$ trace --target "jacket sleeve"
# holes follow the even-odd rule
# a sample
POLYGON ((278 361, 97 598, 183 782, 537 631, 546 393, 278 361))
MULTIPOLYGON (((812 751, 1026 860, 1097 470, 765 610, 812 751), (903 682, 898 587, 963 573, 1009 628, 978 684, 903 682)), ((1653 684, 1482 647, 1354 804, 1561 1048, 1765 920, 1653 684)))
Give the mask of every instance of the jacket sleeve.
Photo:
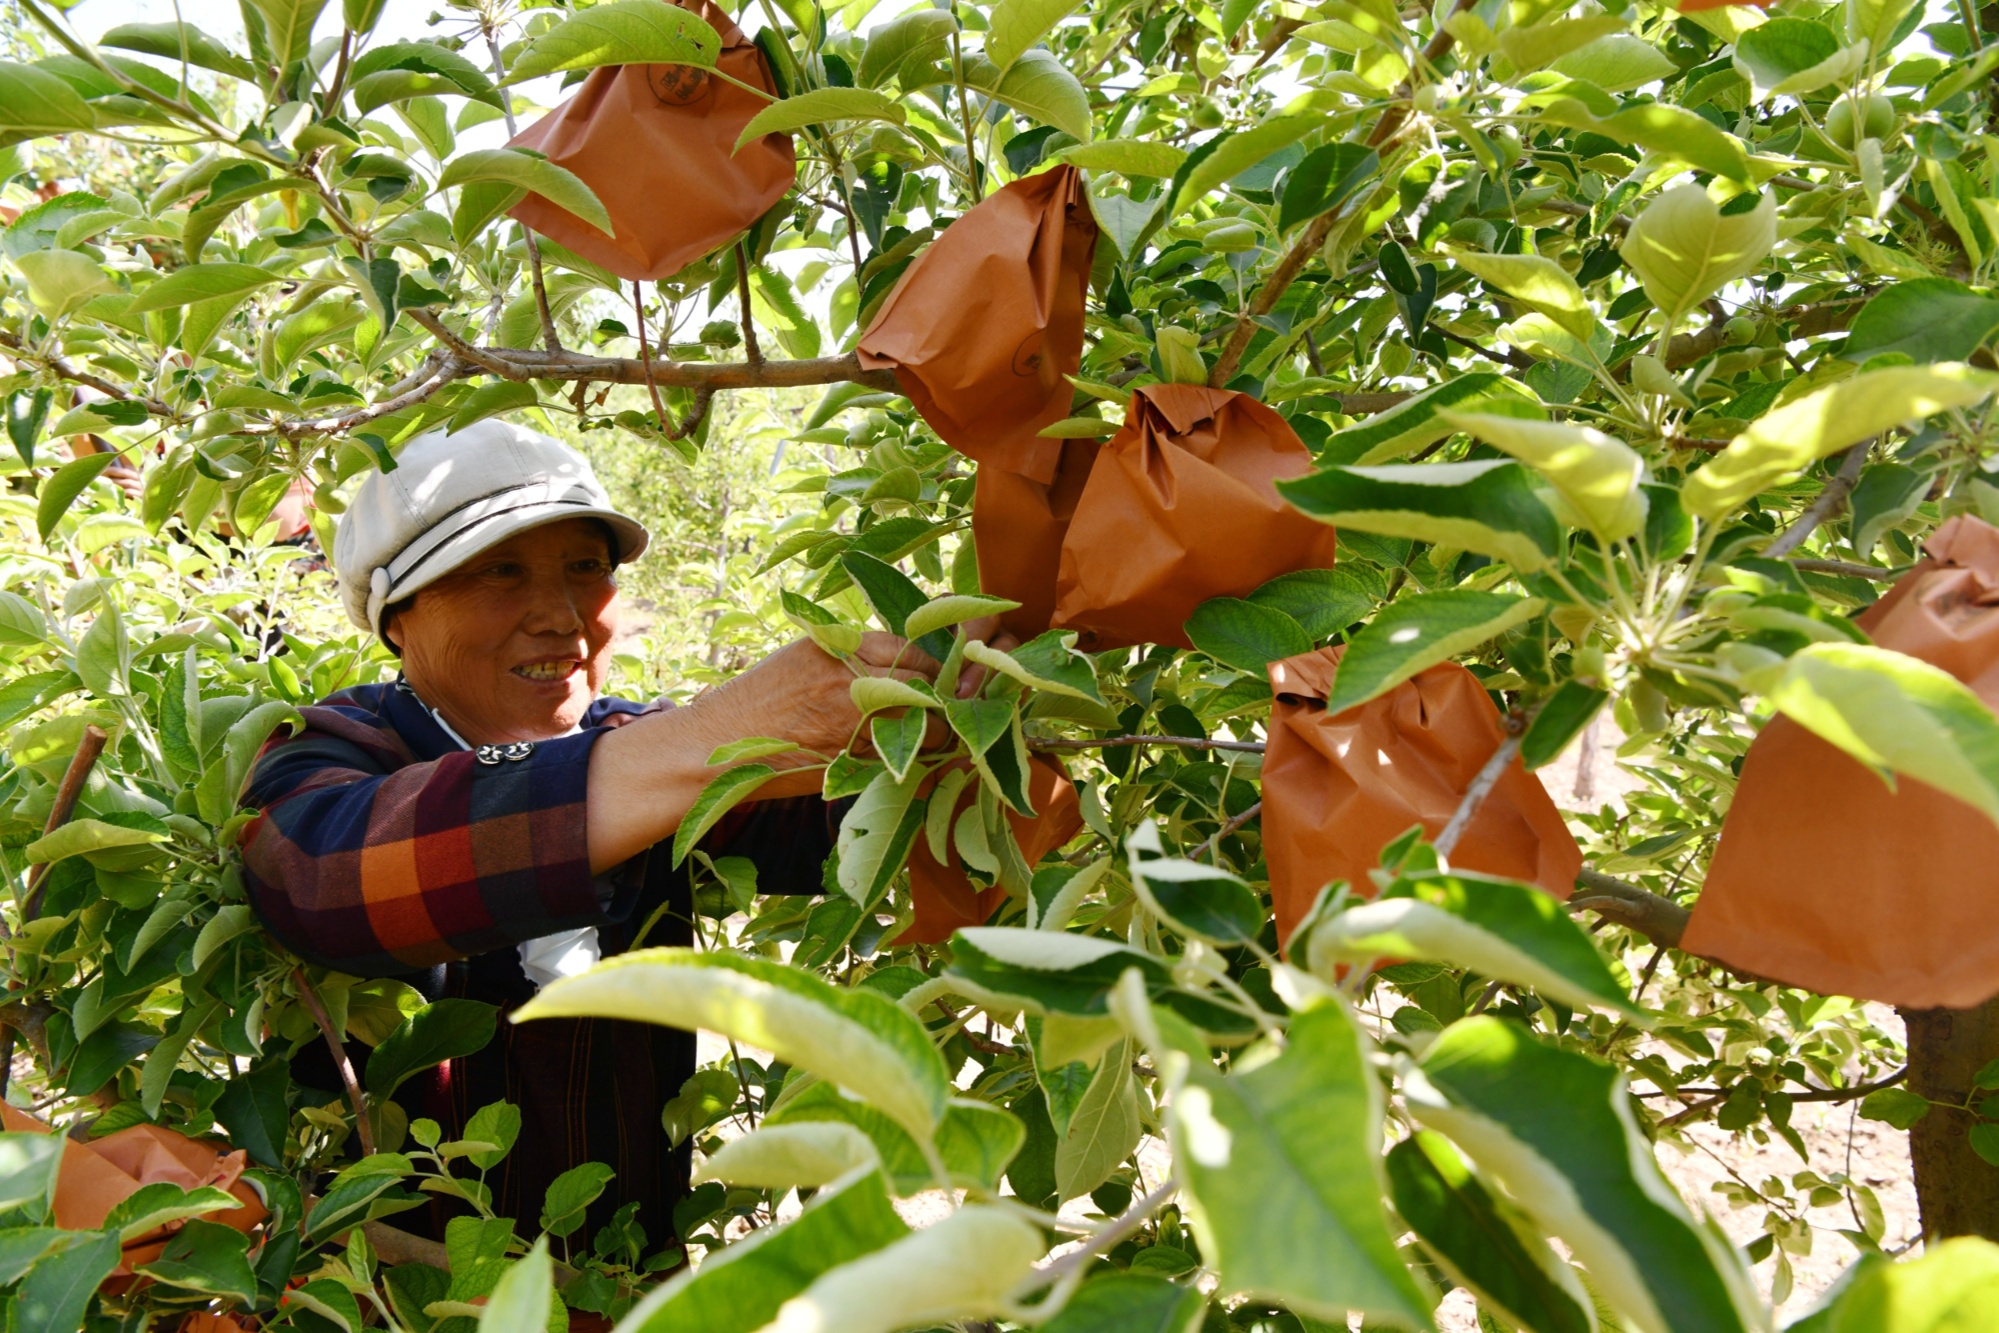
POLYGON ((585 807, 588 761, 598 730, 537 744, 527 757, 488 766, 464 751, 434 761, 403 764, 333 710, 314 707, 301 734, 269 745, 254 770, 242 803, 261 812, 244 833, 243 860, 250 901, 270 933, 296 953, 349 974, 372 976, 411 972, 560 931, 598 924, 603 918, 600 888, 590 872, 585 807))

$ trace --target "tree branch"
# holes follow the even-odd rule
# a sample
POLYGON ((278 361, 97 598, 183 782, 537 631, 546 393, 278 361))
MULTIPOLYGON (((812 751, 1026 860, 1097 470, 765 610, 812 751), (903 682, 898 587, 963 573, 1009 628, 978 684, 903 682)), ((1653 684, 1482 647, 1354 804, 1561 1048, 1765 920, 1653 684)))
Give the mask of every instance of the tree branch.
POLYGON ((1157 735, 1126 735, 1112 738, 1081 740, 1057 739, 1030 739, 1027 746, 1032 750, 1047 752, 1069 752, 1151 745, 1175 746, 1189 749, 1263 753, 1266 747, 1264 743, 1157 735))
POLYGON ((169 418, 175 415, 174 410, 162 401, 138 395, 96 375, 82 370, 60 355, 39 353, 29 347, 15 334, 0 329, 0 348, 4 348, 18 360, 25 360, 41 365, 62 380, 89 388, 117 401, 133 401, 141 403, 150 414, 169 418))
POLYGON ((1809 558, 1793 558, 1790 563, 1801 571, 1860 578, 1880 582, 1892 582, 1900 576, 1900 571, 1837 560, 1809 558))
POLYGON ((1855 486, 1870 451, 1872 441, 1864 441, 1849 448, 1836 475, 1828 482, 1819 495, 1794 524, 1781 533, 1764 549, 1763 556, 1773 559, 1782 558, 1798 547, 1824 522, 1838 512, 1855 486))
POLYGON ((293 978, 299 989, 301 999, 321 1032, 356 1117, 356 1132, 364 1156, 373 1156, 375 1152, 374 1136, 365 1098, 339 1033, 335 1031, 328 1012, 301 967, 294 967, 293 978))
POLYGON ((1578 893, 1565 904, 1570 911, 1589 910, 1614 923, 1633 930, 1659 945, 1678 948, 1690 915, 1690 911, 1664 896, 1586 867, 1577 877, 1578 893))
POLYGON ((1439 857, 1447 860, 1492 789, 1519 752, 1521 736, 1525 729, 1525 720, 1509 714, 1505 720, 1510 732, 1496 749, 1468 787, 1457 808, 1435 841, 1434 846, 1439 857))

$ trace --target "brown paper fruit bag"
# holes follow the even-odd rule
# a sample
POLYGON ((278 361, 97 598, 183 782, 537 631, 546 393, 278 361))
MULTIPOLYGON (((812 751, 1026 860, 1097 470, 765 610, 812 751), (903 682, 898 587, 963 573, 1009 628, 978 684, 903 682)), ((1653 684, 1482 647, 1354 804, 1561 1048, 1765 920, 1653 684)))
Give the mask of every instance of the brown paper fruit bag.
MULTIPOLYGON (((1329 882, 1346 881, 1357 894, 1371 898, 1377 889, 1369 876, 1384 846, 1419 822, 1433 839, 1449 821, 1474 778, 1505 739, 1498 711, 1474 675, 1456 663, 1438 664, 1371 701, 1329 717, 1325 709, 1343 648, 1334 646, 1274 663, 1268 669, 1274 696, 1262 773, 1262 837, 1280 941, 1286 940, 1329 882)), ((1453 867, 1532 883, 1565 900, 1582 865, 1581 851, 1541 782, 1515 760, 1488 794, 1449 859, 1453 867)))
MULTIPOLYGON (((932 856, 926 836, 918 835, 909 862, 915 920, 894 945, 944 942, 960 927, 983 925, 1007 896, 1004 887, 978 888, 952 854, 948 866, 932 856)), ((1006 817, 1026 863, 1031 869, 1047 854, 1072 839, 1083 827, 1079 797, 1061 764, 1039 754, 1031 759, 1027 798, 1037 814, 1028 817, 1007 809, 1006 817)), ((961 793, 952 816, 953 822, 974 800, 978 784, 970 782, 961 793)), ((949 770, 967 765, 947 765, 931 779, 931 786, 949 770)))
POLYGON ((1020 608, 1001 615, 1001 626, 1025 642, 1048 630, 1054 611, 1063 543, 1101 444, 1094 439, 1063 440, 1053 481, 1040 481, 995 464, 980 465, 976 480, 972 524, 981 588, 986 594, 1021 602, 1020 608))
POLYGON ((1190 648, 1183 623, 1202 602, 1217 596, 1245 596, 1279 574, 1335 565, 1335 529, 1297 511, 1278 496, 1273 484, 1311 471, 1311 453, 1280 415, 1245 394, 1193 385, 1157 383, 1135 391, 1123 427, 1098 453, 1062 543, 1053 626, 1079 631, 1078 647, 1088 652, 1152 642, 1190 648))
MULTIPOLYGON (((608 66, 593 70, 574 96, 511 140, 509 147, 533 149, 580 178, 604 204, 616 234, 611 237, 539 195, 529 195, 509 213, 525 225, 627 280, 657 280, 671 275, 735 239, 782 199, 795 182, 796 166, 791 140, 787 134, 770 134, 734 150, 739 134, 768 102, 698 67, 668 64, 608 66)), ((762 54, 721 9, 705 0, 682 3, 716 30, 722 41, 716 69, 775 96, 779 93, 762 54)))
MULTIPOLYGON (((240 1178, 248 1165, 246 1152, 190 1138, 174 1130, 150 1124, 142 1124, 90 1140, 66 1139, 58 1169, 51 1221, 58 1228, 79 1231, 99 1230, 114 1208, 146 1185, 169 1183, 191 1190, 204 1186, 217 1186, 240 1200, 242 1207, 209 1214, 204 1218, 249 1233, 268 1215, 257 1193, 240 1178)), ((171 1229, 163 1228, 125 1242, 114 1278, 128 1277, 135 1267, 158 1259, 171 1238, 171 1229)), ((27 1113, 0 1102, 0 1121, 8 1132, 51 1133, 49 1126, 27 1113)))
POLYGON ((1085 301, 1098 232, 1078 170, 1064 166, 1008 184, 958 218, 906 270, 858 343, 859 360, 868 369, 893 369, 904 392, 943 441, 982 464, 996 464, 1043 483, 1052 480, 1064 441, 1038 438, 1038 431, 1066 417, 1075 392, 1066 378, 1080 370, 1085 301))
MULTIPOLYGON (((1893 791, 1871 769, 1781 715, 1764 726, 1747 755, 1713 862, 1681 943, 1684 950, 1755 975, 1813 991, 1921 1008, 1973 1008, 1999 993, 1999 829, 1973 807, 1904 775, 1893 791)), ((1927 542, 1926 557, 1857 620, 1878 645, 1918 658, 1957 676, 1989 706, 1999 706, 1999 529, 1965 514, 1943 524, 1927 542)))

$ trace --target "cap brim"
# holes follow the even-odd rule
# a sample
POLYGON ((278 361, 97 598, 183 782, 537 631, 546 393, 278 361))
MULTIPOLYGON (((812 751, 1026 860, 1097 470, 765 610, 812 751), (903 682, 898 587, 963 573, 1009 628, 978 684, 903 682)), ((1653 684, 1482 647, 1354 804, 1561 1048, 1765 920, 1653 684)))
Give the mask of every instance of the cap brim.
MULTIPOLYGON (((594 519, 604 522, 615 533, 617 563, 626 564, 642 555, 649 545, 650 533, 640 522, 607 507, 552 500, 505 510, 472 522, 424 554, 420 561, 392 584, 383 606, 401 601, 447 575, 477 555, 514 536, 537 527, 573 519, 594 519)), ((373 627, 379 636, 382 626, 373 627)))

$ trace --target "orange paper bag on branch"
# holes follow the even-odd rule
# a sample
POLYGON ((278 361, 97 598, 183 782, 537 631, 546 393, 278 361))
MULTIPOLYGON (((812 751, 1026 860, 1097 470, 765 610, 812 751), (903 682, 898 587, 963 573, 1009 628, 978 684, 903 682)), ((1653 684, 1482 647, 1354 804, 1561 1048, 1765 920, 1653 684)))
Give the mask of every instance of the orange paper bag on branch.
MULTIPOLYGON (((1785 716, 1767 723, 1749 749, 1710 870, 1681 942, 1686 951, 1789 986, 1917 1008, 1973 1008, 1999 993, 1999 829, 1976 808, 1905 775, 1891 789, 1879 774, 1785 716)), ((1919 659, 1956 676, 1989 706, 1999 706, 1999 530, 1967 514, 1946 521, 1929 539, 1924 558, 1856 621, 1879 645, 1919 659)))
POLYGON ((1001 626, 1025 642, 1048 630, 1054 615, 1063 544, 1101 445, 1091 438, 1059 441, 1062 446, 1052 481, 1041 481, 992 463, 980 466, 976 480, 972 524, 981 588, 990 595, 1019 602, 1021 606, 1000 616, 1001 626))
MULTIPOLYGON (((944 860, 932 854, 927 835, 918 835, 909 860, 914 917, 912 925, 894 943, 898 946, 946 941, 958 928, 984 925, 1008 894, 1004 887, 978 887, 960 863, 953 840, 947 832, 944 860)), ((1029 869, 1049 853, 1072 839, 1083 827, 1079 797, 1062 766, 1045 755, 1031 759, 1027 795, 1035 814, 1028 817, 1008 808, 1004 815, 1029 869)), ((950 821, 952 828, 976 800, 977 781, 965 784, 954 803, 950 821)), ((931 779, 930 790, 949 773, 970 767, 962 761, 944 767, 931 779)))
POLYGON ((1053 479, 1064 441, 1038 438, 1038 431, 1066 417, 1075 393, 1067 378, 1080 370, 1085 302, 1098 233, 1079 170, 1064 166, 1010 183, 959 217, 908 267, 857 344, 860 361, 868 369, 892 369, 901 388, 942 440, 981 464, 999 465, 1045 484, 1053 479))
MULTIPOLYGON (((66 1230, 99 1230, 117 1206, 146 1186, 167 1182, 189 1191, 211 1185, 239 1199, 240 1207, 207 1214, 204 1218, 248 1234, 269 1215, 256 1192, 240 1178, 248 1165, 246 1152, 198 1140, 161 1126, 142 1124, 90 1140, 65 1139, 53 1201, 51 1224, 66 1230)), ((129 1276, 135 1268, 161 1257, 176 1223, 125 1242, 114 1280, 129 1276)), ((50 1127, 27 1113, 0 1102, 0 1121, 8 1132, 51 1133, 50 1127)))
MULTIPOLYGON (((1345 880, 1360 896, 1372 897, 1377 889, 1369 875, 1386 845, 1418 823, 1434 839, 1449 821, 1473 780, 1505 739, 1499 712, 1472 672, 1453 662, 1436 665, 1370 701, 1330 716, 1325 707, 1344 648, 1334 646, 1274 663, 1268 669, 1274 697, 1263 767, 1262 837, 1280 941, 1286 941, 1328 883, 1345 880)), ((1559 898, 1568 898, 1582 864, 1581 851, 1543 785, 1515 759, 1487 795, 1448 860, 1454 867, 1536 884, 1559 898)))
MULTIPOLYGON (((778 203, 796 182, 796 163, 790 136, 768 134, 735 149, 740 133, 769 102, 695 65, 602 66, 591 73, 573 97, 516 136, 508 146, 535 150, 581 179, 603 204, 616 234, 610 235, 539 195, 530 194, 509 212, 518 221, 628 281, 666 278, 732 241, 778 203)), ((715 69, 776 97, 779 91, 760 50, 709 0, 681 4, 715 29, 722 41, 715 69)))
MULTIPOLYGON (((1280 574, 1335 565, 1335 529, 1288 506, 1273 484, 1311 471, 1311 453, 1279 414, 1245 394, 1186 384, 1154 384, 1135 391, 1122 429, 1098 451, 1062 540, 1052 625, 1079 631, 1078 647, 1088 652, 1152 642, 1191 648, 1183 624, 1202 602, 1217 596, 1245 596, 1280 574)), ((980 571, 1017 538, 989 524, 980 540, 980 571)), ((986 589, 1028 604, 1024 591, 986 589)))

